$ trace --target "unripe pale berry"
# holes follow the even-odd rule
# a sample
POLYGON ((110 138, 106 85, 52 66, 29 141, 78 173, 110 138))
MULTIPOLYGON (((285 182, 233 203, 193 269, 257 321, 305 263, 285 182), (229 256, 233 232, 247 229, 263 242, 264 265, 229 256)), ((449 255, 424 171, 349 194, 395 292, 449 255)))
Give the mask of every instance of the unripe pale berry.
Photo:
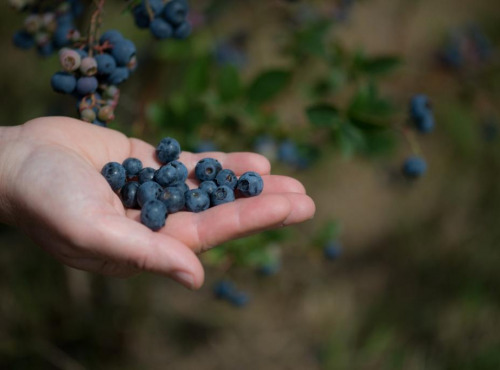
POLYGON ((96 119, 96 114, 93 109, 88 108, 81 110, 80 116, 83 121, 90 122, 90 123, 95 121, 96 119))
POLYGON ((35 34, 40 29, 41 25, 41 20, 39 16, 34 14, 32 14, 25 19, 24 24, 24 28, 27 32, 31 34, 35 34))
POLYGON ((102 121, 108 122, 114 119, 114 111, 112 106, 106 105, 99 109, 98 115, 98 119, 102 121))
POLYGON ((77 70, 80 67, 81 63, 81 59, 80 54, 76 51, 68 48, 64 48, 60 50, 59 54, 59 58, 61 65, 64 70, 69 72, 77 70))
POLYGON ((119 93, 119 88, 113 85, 106 87, 103 92, 103 97, 106 99, 112 99, 116 97, 119 93))
POLYGON ((88 76, 92 76, 96 74, 97 72, 97 61, 92 57, 86 57, 81 60, 80 71, 83 75, 88 76))

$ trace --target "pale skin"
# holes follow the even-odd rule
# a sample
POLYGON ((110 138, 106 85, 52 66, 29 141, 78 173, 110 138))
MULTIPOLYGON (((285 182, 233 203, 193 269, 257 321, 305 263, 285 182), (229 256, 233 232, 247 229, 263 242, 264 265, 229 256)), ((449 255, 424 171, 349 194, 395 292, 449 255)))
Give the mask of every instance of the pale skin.
POLYGON ((64 264, 82 270, 120 277, 127 277, 145 271, 167 276, 193 290, 202 286, 204 278, 204 270, 197 255, 226 241, 265 230, 299 223, 313 217, 316 207, 301 183, 290 177, 271 175, 269 160, 255 153, 223 153, 219 152, 196 154, 182 152, 180 159, 190 171, 189 187, 196 187, 193 177, 194 166, 201 158, 210 157, 218 159, 224 168, 230 168, 238 175, 251 170, 261 174, 264 181, 264 192, 257 197, 240 199, 199 213, 181 212, 168 216, 165 227, 154 233, 139 222, 140 211, 125 209, 100 172, 105 163, 112 161, 120 162, 129 157, 139 158, 145 166, 159 168, 160 164, 156 161, 153 146, 141 140, 130 138, 114 130, 94 126, 74 119, 58 117, 47 117, 33 120, 19 126, 0 128, 0 222, 12 225, 23 231, 37 244, 64 264))

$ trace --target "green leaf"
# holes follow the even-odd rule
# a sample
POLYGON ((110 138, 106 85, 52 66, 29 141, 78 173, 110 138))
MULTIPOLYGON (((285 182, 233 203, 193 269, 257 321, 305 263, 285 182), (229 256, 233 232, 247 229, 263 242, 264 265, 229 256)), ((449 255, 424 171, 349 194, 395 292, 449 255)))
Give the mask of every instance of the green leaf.
POLYGON ((349 158, 365 148, 366 144, 365 137, 360 129, 353 125, 349 123, 344 123, 341 127, 338 134, 339 143, 341 152, 344 158, 349 158))
POLYGON ((393 56, 380 56, 378 57, 368 58, 362 63, 361 68, 362 71, 370 75, 376 76, 377 75, 384 75, 388 74, 392 72, 402 64, 402 60, 400 58, 393 56))
POLYGON ((336 107, 332 105, 328 104, 317 104, 306 109, 306 114, 309 120, 314 126, 321 127, 332 127, 340 125, 340 120, 339 113, 336 107))
POLYGON ((258 76, 255 79, 251 84, 248 90, 248 97, 250 101, 257 104, 261 104, 267 102, 275 97, 286 88, 291 80, 292 74, 290 71, 277 69, 263 72, 258 76))
POLYGON ((184 90, 186 94, 191 95, 198 95, 205 91, 208 87, 210 74, 209 75, 210 63, 210 58, 200 58, 195 61, 189 66, 185 76, 184 85, 184 90))
POLYGON ((379 93, 376 85, 372 83, 361 86, 351 99, 348 110, 348 116, 351 122, 361 128, 366 129, 386 128, 390 123, 390 118, 395 111, 390 101, 379 96, 379 93))
POLYGON ((221 100, 226 102, 234 100, 236 98, 240 95, 242 87, 239 73, 236 67, 231 65, 227 65, 219 69, 217 79, 217 89, 221 100))

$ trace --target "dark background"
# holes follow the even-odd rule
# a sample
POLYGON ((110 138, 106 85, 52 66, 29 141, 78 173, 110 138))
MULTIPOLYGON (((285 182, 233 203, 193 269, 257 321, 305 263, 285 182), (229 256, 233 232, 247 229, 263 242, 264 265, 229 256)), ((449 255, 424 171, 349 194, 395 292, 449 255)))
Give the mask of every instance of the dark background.
MULTIPOLYGON (((423 92, 432 97, 437 124, 434 134, 419 141, 430 166, 425 177, 411 184, 394 179, 394 173, 409 150, 403 141, 389 157, 370 159, 359 157, 346 159, 332 151, 305 170, 297 171, 278 164, 275 171, 299 178, 318 205, 315 219, 293 229, 294 237, 281 243, 282 269, 276 276, 261 278, 250 268, 235 268, 228 272, 210 263, 210 251, 207 256, 207 282, 199 292, 190 292, 164 278, 146 275, 124 280, 102 277, 63 267, 16 231, 3 225, 0 229, 0 369, 280 369, 500 369, 500 227, 500 160, 499 139, 494 135, 484 136, 484 117, 498 117, 500 79, 497 49, 485 72, 460 75, 436 66, 435 55, 450 32, 474 21, 496 46, 500 37, 498 1, 404 0, 368 0, 354 4, 348 17, 335 31, 347 47, 362 47, 367 53, 398 54, 406 63, 381 85, 384 91, 402 104, 414 93, 423 92), (332 218, 341 222, 342 257, 333 262, 325 260, 313 237, 322 223, 332 218), (245 308, 235 308, 213 298, 212 284, 222 277, 233 280, 253 298, 245 308)), ((50 75, 57 70, 57 58, 42 59, 32 51, 20 51, 11 46, 11 36, 23 20, 3 2, 0 6, 0 59, 1 87, 0 114, 3 125, 17 125, 36 117, 47 115, 73 115, 74 100, 53 94, 49 86, 50 75)), ((143 65, 124 87, 122 102, 113 127, 155 143, 159 132, 148 128, 148 103, 162 99, 177 88, 174 69, 154 52, 160 46, 146 33, 135 28, 128 14, 120 15, 121 2, 108 2, 104 28, 118 27, 139 46, 143 65)), ((211 27, 211 41, 242 29, 251 35, 247 50, 252 62, 242 73, 249 77, 262 67, 281 63, 273 49, 280 26, 269 0, 221 2, 227 9, 211 27)), ((293 120, 295 100, 283 98, 280 109, 293 120)), ((205 4, 193 2, 196 9, 205 4)))

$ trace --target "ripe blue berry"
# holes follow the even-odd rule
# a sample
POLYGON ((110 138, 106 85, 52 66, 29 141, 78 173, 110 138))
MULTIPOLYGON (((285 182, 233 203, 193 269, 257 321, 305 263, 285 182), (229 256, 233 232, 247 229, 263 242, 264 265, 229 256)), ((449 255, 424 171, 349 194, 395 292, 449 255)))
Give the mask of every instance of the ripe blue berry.
POLYGON ((154 179, 158 184, 164 187, 170 186, 172 184, 176 182, 177 178, 177 171, 174 167, 169 164, 162 166, 160 169, 155 172, 154 179))
POLYGON ((76 92, 80 95, 84 96, 93 93, 97 90, 98 85, 98 81, 97 78, 93 77, 79 77, 76 83, 76 92))
POLYGON ((281 267, 280 263, 278 262, 270 262, 260 266, 257 271, 260 275, 268 277, 269 276, 276 275, 279 271, 281 267))
POLYGON ((167 137, 162 139, 156 149, 156 154, 158 159, 161 163, 166 164, 175 160, 179 158, 179 155, 181 151, 180 145, 177 140, 167 137))
POLYGON ((138 177, 139 183, 142 184, 149 181, 154 181, 154 175, 156 171, 156 170, 150 167, 145 167, 147 168, 144 168, 139 172, 138 177))
POLYGON ((137 198, 137 192, 140 185, 138 182, 132 181, 133 182, 129 182, 124 185, 120 192, 122 202, 125 208, 136 208, 138 207, 137 198))
POLYGON ((201 182, 206 181, 211 181, 215 179, 218 173, 222 170, 222 166, 216 159, 210 158, 204 158, 197 163, 195 167, 195 175, 201 182))
POLYGON ((235 189, 238 180, 236 176, 232 170, 226 169, 224 169, 219 172, 218 173, 215 179, 217 184, 221 186, 225 185, 232 189, 235 189))
POLYGON ((410 105, 410 116, 413 117, 419 117, 426 114, 427 112, 431 111, 431 107, 429 99, 426 95, 422 94, 417 94, 411 98, 410 105))
POLYGON ((106 42, 106 41, 112 45, 115 45, 116 43, 124 40, 124 38, 120 31, 116 30, 109 30, 103 33, 99 40, 100 44, 102 44, 106 42))
POLYGON ((166 4, 164 10, 163 15, 166 20, 173 25, 178 25, 182 23, 186 18, 188 13, 188 9, 187 2, 177 0, 173 0, 166 4))
POLYGON ((160 40, 165 39, 172 37, 174 31, 171 25, 166 21, 161 18, 155 18, 151 23, 149 27, 152 34, 155 38, 160 40))
POLYGON ((227 299, 231 296, 236 292, 236 288, 234 283, 230 281, 226 280, 221 280, 214 285, 213 291, 216 298, 221 299, 227 299))
POLYGON ((176 183, 171 186, 175 186, 179 188, 183 193, 184 194, 190 190, 187 184, 183 182, 184 183, 176 183))
POLYGON ((122 188, 125 184, 126 179, 126 175, 125 168, 120 164, 116 162, 109 162, 102 168, 101 173, 105 178, 113 190, 116 191, 122 188))
POLYGON ((193 212, 197 213, 205 210, 209 208, 210 204, 210 199, 207 193, 200 189, 195 189, 185 192, 185 203, 187 210, 193 212))
POLYGON ((342 252, 342 248, 340 243, 338 241, 334 240, 333 241, 329 241, 325 246, 323 250, 324 257, 329 260, 335 260, 340 256, 342 252))
POLYGON ((433 113, 430 111, 425 114, 421 116, 417 117, 414 117, 413 120, 417 130, 422 133, 429 133, 433 131, 435 123, 433 113))
POLYGON ((123 39, 116 42, 111 50, 111 54, 114 58, 118 67, 125 67, 136 53, 136 48, 133 42, 127 39, 123 39))
POLYGON ((52 76, 51 81, 51 85, 54 91, 60 93, 71 94, 75 90, 77 82, 75 77, 71 74, 64 72, 57 72, 52 76))
POLYGON ((19 30, 21 31, 16 32, 13 37, 13 42, 16 47, 27 50, 34 46, 35 42, 35 41, 32 35, 25 31, 23 30, 19 30))
POLYGON ((143 207, 146 202, 153 200, 157 200, 161 194, 163 190, 161 186, 155 182, 149 181, 140 185, 137 192, 137 200, 139 207, 143 207))
POLYGON ((149 228, 154 231, 161 229, 165 224, 167 216, 167 210, 163 202, 156 200, 150 200, 143 205, 140 218, 142 223, 149 228))
POLYGON ((116 67, 107 78, 107 82, 112 85, 118 85, 122 83, 128 79, 130 74, 129 69, 126 67, 116 67))
POLYGON ((176 169, 177 173, 177 183, 182 183, 186 181, 188 176, 188 170, 186 166, 181 162, 176 160, 173 161, 169 164, 174 167, 176 169))
POLYGON ((200 183, 199 187, 200 189, 205 191, 206 193, 210 195, 218 188, 217 184, 213 181, 204 181, 200 183))
POLYGON ((426 162, 423 158, 416 156, 412 156, 405 161, 403 165, 403 174, 409 178, 413 179, 421 177, 427 170, 427 166, 426 162))
POLYGON ((122 164, 124 167, 126 171, 126 175, 128 179, 132 178, 137 176, 138 174, 142 169, 142 163, 139 159, 135 158, 127 158, 122 164))
POLYGON ((180 211, 184 208, 185 202, 184 192, 181 188, 177 187, 166 187, 162 193, 159 198, 165 205, 169 214, 174 213, 180 211))
POLYGON ((114 59, 111 55, 104 53, 103 54, 99 54, 95 56, 95 59, 97 63, 97 70, 98 74, 103 75, 108 75, 112 73, 115 69, 116 67, 116 63, 114 59))
POLYGON ((223 185, 217 188, 210 196, 212 206, 217 206, 226 203, 233 202, 235 199, 234 191, 230 187, 223 185))
POLYGON ((61 48, 70 44, 70 39, 69 37, 74 28, 72 24, 65 24, 63 23, 58 26, 53 36, 52 40, 54 45, 57 49, 61 48))
POLYGON ((190 23, 186 21, 185 21, 180 24, 180 25, 176 27, 173 34, 174 38, 179 39, 186 39, 191 34, 192 28, 190 23))
POLYGON ((263 191, 263 181, 261 177, 257 172, 250 171, 243 174, 238 180, 236 188, 242 195, 246 197, 250 197, 258 195, 263 191))
POLYGON ((234 292, 234 293, 230 295, 227 299, 233 306, 238 307, 242 307, 246 306, 249 302, 250 301, 250 297, 246 293, 242 292, 234 292))

